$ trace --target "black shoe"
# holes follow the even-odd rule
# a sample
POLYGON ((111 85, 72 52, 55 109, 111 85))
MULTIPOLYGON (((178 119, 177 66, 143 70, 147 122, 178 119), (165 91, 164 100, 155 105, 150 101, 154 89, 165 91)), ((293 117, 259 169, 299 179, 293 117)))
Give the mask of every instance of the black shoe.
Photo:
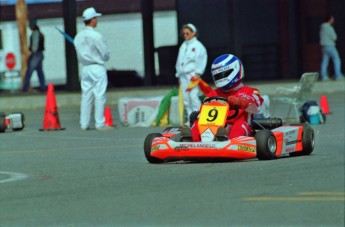
POLYGON ((216 137, 216 141, 227 141, 228 139, 228 134, 225 128, 223 127, 219 127, 215 136, 216 137))

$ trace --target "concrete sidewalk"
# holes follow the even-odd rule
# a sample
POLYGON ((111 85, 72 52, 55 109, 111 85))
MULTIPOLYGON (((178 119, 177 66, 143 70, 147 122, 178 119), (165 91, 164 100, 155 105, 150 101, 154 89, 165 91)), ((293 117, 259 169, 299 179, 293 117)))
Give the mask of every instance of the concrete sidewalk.
MULTIPOLYGON (((43 93, 20 93, 22 92, 13 93, 6 91, 2 91, 0 94, 0 111, 12 111, 26 109, 44 108, 46 103, 46 95, 43 93)), ((174 86, 158 86, 156 87, 143 87, 121 88, 109 88, 107 92, 107 105, 116 105, 119 99, 123 97, 136 97, 163 96, 169 92, 174 86)), ((246 85, 255 87, 259 89, 261 93, 265 95, 274 96, 277 87, 282 87, 291 88, 299 84, 297 79, 296 81, 262 82, 248 82, 246 85)), ((315 84, 314 91, 314 95, 325 95, 337 92, 344 92, 345 96, 345 80, 337 81, 332 81, 323 82, 319 81, 315 84)), ((73 106, 80 106, 80 92, 73 92, 59 91, 55 91, 55 93, 58 107, 73 106)))

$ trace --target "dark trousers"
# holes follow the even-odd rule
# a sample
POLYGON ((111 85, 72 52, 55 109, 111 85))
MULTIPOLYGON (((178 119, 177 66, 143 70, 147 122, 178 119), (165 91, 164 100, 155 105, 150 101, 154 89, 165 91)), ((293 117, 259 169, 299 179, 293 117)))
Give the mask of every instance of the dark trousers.
POLYGON ((41 51, 37 51, 39 52, 33 53, 31 54, 28 59, 28 66, 27 71, 25 76, 25 80, 23 88, 23 91, 26 92, 29 90, 30 84, 30 80, 33 72, 34 72, 36 69, 40 84, 40 90, 42 91, 46 91, 45 78, 42 66, 43 58, 43 52, 41 51))

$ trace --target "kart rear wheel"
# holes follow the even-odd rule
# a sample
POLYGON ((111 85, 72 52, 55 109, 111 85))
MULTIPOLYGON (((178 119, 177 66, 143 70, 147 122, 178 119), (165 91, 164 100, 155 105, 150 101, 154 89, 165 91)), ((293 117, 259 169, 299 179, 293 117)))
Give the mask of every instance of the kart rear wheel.
POLYGON ((313 128, 308 124, 304 124, 303 130, 302 141, 303 146, 303 150, 301 153, 304 155, 309 155, 313 152, 315 145, 315 136, 313 128))
POLYGON ((303 126, 302 141, 303 150, 300 152, 298 152, 290 153, 291 156, 296 156, 309 155, 313 152, 315 145, 315 136, 313 128, 307 123, 303 123, 301 124, 296 124, 299 126, 303 126))
POLYGON ((6 115, 2 112, 0 112, 0 133, 6 132, 4 131, 6 130, 5 119, 6 115))
POLYGON ((162 160, 151 156, 151 150, 152 140, 157 137, 162 137, 162 134, 158 133, 151 133, 146 136, 144 143, 144 150, 145 156, 148 162, 153 163, 161 163, 164 161, 162 160))
POLYGON ((256 143, 257 149, 256 147, 257 153, 257 158, 260 160, 271 160, 276 158, 277 144, 276 139, 274 135, 270 130, 265 129, 260 131, 258 131, 255 135, 256 143))

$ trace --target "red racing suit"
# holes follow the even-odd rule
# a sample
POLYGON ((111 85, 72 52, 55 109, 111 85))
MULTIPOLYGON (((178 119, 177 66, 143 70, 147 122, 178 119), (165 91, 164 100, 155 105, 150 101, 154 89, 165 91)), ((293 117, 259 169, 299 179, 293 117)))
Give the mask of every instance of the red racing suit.
MULTIPOLYGON (((220 96, 229 99, 230 96, 238 97, 243 100, 245 108, 239 109, 238 115, 231 119, 227 120, 226 124, 226 128, 229 133, 228 137, 229 139, 240 136, 252 136, 252 129, 250 123, 252 116, 260 109, 263 102, 263 98, 262 98, 258 89, 245 86, 241 83, 234 88, 233 88, 227 92, 225 92, 218 88, 209 92, 206 97, 220 96), (252 106, 251 107, 249 112, 248 109, 249 109, 248 105, 252 106)), ((192 135, 193 137, 193 141, 197 142, 201 141, 200 134, 198 127, 198 120, 196 120, 191 128, 192 135)), ((231 103, 230 108, 228 116, 234 115, 236 110, 231 109, 231 103)))

